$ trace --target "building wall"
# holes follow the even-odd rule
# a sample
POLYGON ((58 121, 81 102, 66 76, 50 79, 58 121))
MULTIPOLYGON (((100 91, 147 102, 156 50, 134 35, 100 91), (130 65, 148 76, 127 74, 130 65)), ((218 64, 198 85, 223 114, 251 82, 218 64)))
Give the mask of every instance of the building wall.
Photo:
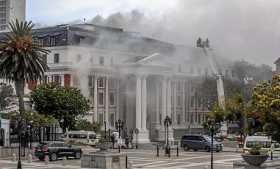
POLYGON ((8 26, 8 24, 10 21, 14 21, 16 19, 20 20, 18 21, 23 21, 25 20, 26 12, 26 0, 0 0, 0 30, 7 30, 8 26))

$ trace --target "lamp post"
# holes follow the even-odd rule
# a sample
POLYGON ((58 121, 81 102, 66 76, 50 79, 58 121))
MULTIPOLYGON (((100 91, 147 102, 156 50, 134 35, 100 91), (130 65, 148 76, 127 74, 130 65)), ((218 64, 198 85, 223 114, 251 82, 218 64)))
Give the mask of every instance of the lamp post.
MULTIPOLYGON (((119 143, 120 145, 121 133, 122 128, 123 130, 124 122, 123 121, 119 119, 119 120, 116 121, 116 125, 115 125, 119 133, 119 143)), ((121 148, 119 144, 119 151, 120 153, 120 148, 121 148)))
POLYGON ((169 127, 172 123, 172 121, 170 117, 168 116, 167 115, 164 121, 164 123, 166 134, 166 141, 165 154, 169 154, 168 155, 170 158, 170 153, 169 138, 169 130, 168 132, 169 128, 169 127))
POLYGON ((215 120, 213 119, 209 119, 208 121, 208 125, 210 130, 211 138, 211 169, 213 169, 213 149, 214 135, 215 130, 216 126, 215 120))
POLYGON ((105 136, 104 137, 106 141, 107 135, 106 137, 107 134, 107 130, 106 132, 107 128, 107 124, 105 120, 104 123, 105 136))
POLYGON ((138 139, 139 129, 137 127, 134 132, 135 132, 136 136, 136 149, 138 149, 138 139))

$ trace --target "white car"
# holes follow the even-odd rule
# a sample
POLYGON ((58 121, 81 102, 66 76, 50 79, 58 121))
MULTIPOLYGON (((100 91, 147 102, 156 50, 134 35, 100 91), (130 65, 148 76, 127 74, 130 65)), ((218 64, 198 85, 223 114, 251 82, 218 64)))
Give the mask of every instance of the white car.
POLYGON ((244 143, 243 152, 248 153, 252 148, 253 147, 256 145, 260 145, 262 150, 268 151, 267 152, 271 150, 271 139, 270 139, 266 136, 247 136, 244 143))

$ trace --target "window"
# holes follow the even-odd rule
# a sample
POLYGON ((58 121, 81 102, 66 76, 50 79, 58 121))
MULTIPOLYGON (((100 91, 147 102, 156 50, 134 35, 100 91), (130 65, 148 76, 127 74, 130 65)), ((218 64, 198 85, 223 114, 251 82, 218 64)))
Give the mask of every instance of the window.
POLYGON ((93 87, 93 76, 88 76, 88 85, 89 87, 93 87))
POLYGON ((110 93, 109 96, 110 101, 110 105, 115 105, 115 102, 114 93, 110 93))
POLYGON ((42 56, 44 64, 45 63, 47 63, 47 55, 46 54, 42 56))
POLYGON ((104 57, 102 55, 99 59, 99 63, 100 65, 104 65, 104 57))
POLYGON ((179 114, 177 114, 177 124, 180 125, 181 123, 181 115, 179 114))
POLYGON ((56 53, 54 55, 54 63, 59 63, 60 61, 59 55, 60 54, 56 53))
POLYGON ((195 97, 193 96, 191 96, 191 107, 194 107, 194 103, 195 97))
POLYGON ((181 101, 181 96, 178 95, 177 98, 177 106, 181 106, 182 104, 181 103, 182 99, 181 101))
POLYGON ((50 39, 50 46, 56 46, 56 37, 55 36, 51 36, 50 39))
POLYGON ((114 121, 115 117, 115 115, 116 114, 112 113, 110 115, 110 126, 114 126, 114 123, 115 119, 114 121))
POLYGON ((58 75, 54 75, 53 78, 54 78, 53 81, 55 83, 60 84, 61 80, 60 76, 58 75))
POLYGON ((98 115, 98 118, 99 124, 103 124, 104 123, 103 118, 103 113, 101 111, 98 115))
POLYGON ((98 81, 98 87, 100 88, 104 88, 104 79, 103 78, 99 78, 98 81))
POLYGON ((100 92, 99 94, 98 92, 98 101, 99 105, 104 105, 104 93, 100 92))

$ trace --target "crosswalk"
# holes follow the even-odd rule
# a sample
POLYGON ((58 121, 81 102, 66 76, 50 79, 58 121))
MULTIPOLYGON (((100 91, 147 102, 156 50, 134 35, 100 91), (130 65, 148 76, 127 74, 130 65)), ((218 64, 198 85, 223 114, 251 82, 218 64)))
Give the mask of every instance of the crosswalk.
MULTIPOLYGON (((138 169, 136 168, 151 169, 194 169, 192 168, 202 169, 207 168, 210 164, 210 155, 200 154, 197 156, 192 155, 194 154, 184 154, 183 157, 178 158, 174 158, 168 159, 170 158, 158 158, 140 157, 142 158, 136 157, 130 157, 128 158, 129 160, 132 164, 133 168, 138 169)), ((240 155, 236 154, 234 155, 222 155, 222 157, 215 158, 214 163, 217 167, 218 166, 225 168, 223 169, 232 168, 233 161, 239 160, 241 159, 240 155)))

